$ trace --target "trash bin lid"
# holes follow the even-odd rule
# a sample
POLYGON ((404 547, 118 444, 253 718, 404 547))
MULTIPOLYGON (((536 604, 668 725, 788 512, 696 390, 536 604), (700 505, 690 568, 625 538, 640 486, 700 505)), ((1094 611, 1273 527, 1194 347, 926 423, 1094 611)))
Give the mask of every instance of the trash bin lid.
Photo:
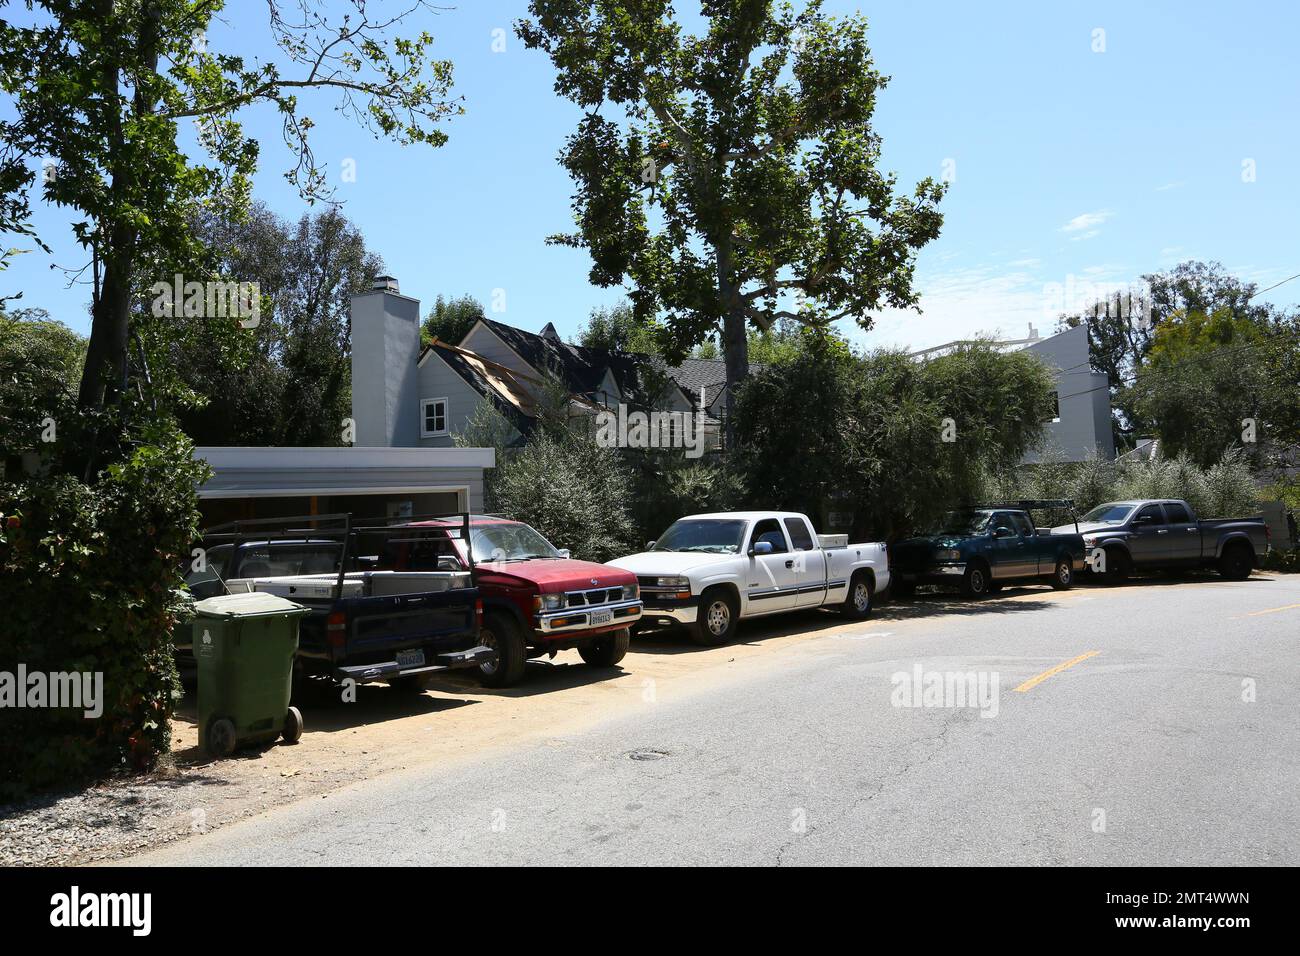
POLYGON ((197 602, 193 609, 201 616, 212 617, 241 618, 271 615, 291 615, 308 613, 311 609, 273 594, 261 592, 251 592, 216 596, 197 602))

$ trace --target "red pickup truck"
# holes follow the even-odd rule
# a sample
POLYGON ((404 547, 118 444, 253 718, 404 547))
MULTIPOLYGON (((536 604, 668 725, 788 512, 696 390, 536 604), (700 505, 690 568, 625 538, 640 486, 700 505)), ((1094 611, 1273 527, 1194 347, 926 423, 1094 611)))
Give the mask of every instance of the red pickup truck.
MULTIPOLYGON (((567 551, 556 549, 530 525, 497 516, 471 516, 469 521, 474 577, 484 608, 479 642, 496 651, 496 660, 480 664, 481 679, 488 687, 508 687, 522 679, 526 660, 575 648, 588 665, 613 668, 626 655, 630 640, 630 626, 641 618, 643 608, 635 574, 611 566, 572 559, 567 551)), ((445 519, 411 521, 400 526, 410 531, 390 539, 389 565, 396 570, 466 570, 470 567, 460 521, 445 519)))

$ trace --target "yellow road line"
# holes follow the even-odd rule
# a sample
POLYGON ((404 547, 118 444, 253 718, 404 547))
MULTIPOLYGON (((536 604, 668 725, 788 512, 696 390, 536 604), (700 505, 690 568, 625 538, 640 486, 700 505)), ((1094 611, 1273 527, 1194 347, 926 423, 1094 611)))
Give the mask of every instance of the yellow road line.
POLYGON ((1027 680, 1015 688, 1016 692, 1026 692, 1051 677, 1071 667, 1100 653, 1099 651, 1093 650, 1082 654, 1072 659, 1057 665, 1027 680))
POLYGON ((1285 606, 1252 612, 1250 612, 1245 616, 1256 616, 1294 609, 1300 608, 1300 604, 1293 604, 1285 606))

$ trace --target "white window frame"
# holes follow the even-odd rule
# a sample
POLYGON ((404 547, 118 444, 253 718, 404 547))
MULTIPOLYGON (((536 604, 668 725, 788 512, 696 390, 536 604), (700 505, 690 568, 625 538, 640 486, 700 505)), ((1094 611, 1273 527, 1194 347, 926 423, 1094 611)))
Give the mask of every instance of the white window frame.
POLYGON ((421 437, 429 438, 434 437, 441 437, 449 435, 449 399, 444 397, 421 399, 421 437), (442 405, 442 414, 444 425, 443 429, 431 431, 427 427, 429 418, 427 406, 440 404, 442 405))

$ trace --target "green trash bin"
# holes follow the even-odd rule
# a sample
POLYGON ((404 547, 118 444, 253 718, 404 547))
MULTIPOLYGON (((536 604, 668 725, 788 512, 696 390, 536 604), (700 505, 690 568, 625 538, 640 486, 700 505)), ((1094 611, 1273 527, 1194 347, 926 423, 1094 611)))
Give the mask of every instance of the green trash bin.
POLYGON ((282 735, 287 742, 296 742, 303 732, 302 714, 290 705, 293 664, 298 645, 299 619, 311 609, 272 594, 252 592, 212 597, 194 604, 193 648, 198 670, 197 712, 201 746, 212 756, 226 756, 240 746, 273 740, 282 735))

